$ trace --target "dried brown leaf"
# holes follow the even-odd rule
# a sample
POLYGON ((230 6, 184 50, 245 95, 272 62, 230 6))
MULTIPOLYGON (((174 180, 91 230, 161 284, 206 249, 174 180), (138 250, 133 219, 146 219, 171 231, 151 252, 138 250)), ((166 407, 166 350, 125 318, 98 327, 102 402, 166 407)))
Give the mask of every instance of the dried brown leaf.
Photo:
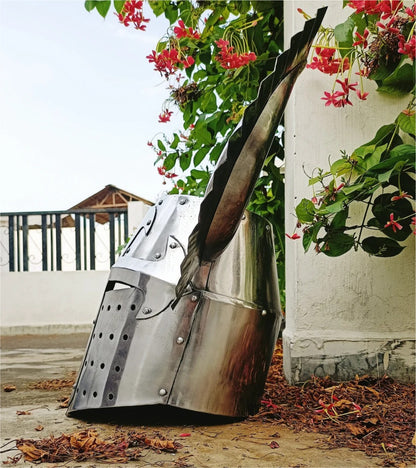
POLYGON ((31 415, 31 411, 18 410, 17 409, 16 414, 20 416, 21 415, 31 415))
POLYGON ((7 385, 3 386, 3 390, 4 392, 8 392, 15 391, 16 390, 16 386, 14 385, 8 384, 10 385, 7 385))

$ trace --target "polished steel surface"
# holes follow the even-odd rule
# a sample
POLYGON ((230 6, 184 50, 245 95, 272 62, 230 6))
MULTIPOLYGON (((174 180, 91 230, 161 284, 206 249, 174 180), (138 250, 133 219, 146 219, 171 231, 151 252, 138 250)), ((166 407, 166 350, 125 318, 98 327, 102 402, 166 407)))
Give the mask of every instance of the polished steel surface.
POLYGON ((202 265, 196 281, 200 287, 189 290, 172 309, 175 298, 175 286, 180 274, 179 265, 186 252, 184 245, 197 216, 201 199, 193 197, 167 196, 152 208, 112 269, 95 324, 69 405, 68 414, 89 409, 164 404, 185 409, 226 416, 245 416, 255 411, 263 389, 265 378, 281 320, 272 234, 269 224, 258 216, 247 213, 234 239, 216 262, 202 265))
POLYGON ((257 99, 247 108, 241 124, 231 136, 215 170, 203 200, 188 196, 166 196, 152 208, 112 269, 83 363, 68 408, 69 414, 88 409, 162 404, 211 414, 235 417, 247 416, 257 410, 280 325, 281 317, 273 239, 270 224, 256 215, 244 212, 268 152, 294 82, 305 65, 309 49, 325 13, 324 7, 318 11, 317 18, 306 22, 304 29, 292 38, 291 47, 277 58, 275 68, 261 83, 257 99))

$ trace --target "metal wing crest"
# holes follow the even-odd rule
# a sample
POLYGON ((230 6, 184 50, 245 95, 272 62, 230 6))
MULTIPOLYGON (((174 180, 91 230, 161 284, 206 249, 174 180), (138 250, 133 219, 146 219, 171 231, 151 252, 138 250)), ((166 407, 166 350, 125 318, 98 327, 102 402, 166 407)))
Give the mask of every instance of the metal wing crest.
POLYGON ((327 8, 318 9, 316 18, 307 21, 303 30, 292 37, 290 47, 277 58, 274 71, 261 82, 257 98, 246 109, 242 120, 231 136, 221 155, 216 168, 210 180, 203 200, 200 207, 198 222, 191 234, 188 243, 188 252, 181 265, 181 276, 176 287, 176 293, 178 298, 182 295, 203 261, 213 261, 225 249, 237 230, 242 216, 251 196, 276 132, 292 89, 297 78, 306 65, 307 57, 314 38, 319 29, 327 8))

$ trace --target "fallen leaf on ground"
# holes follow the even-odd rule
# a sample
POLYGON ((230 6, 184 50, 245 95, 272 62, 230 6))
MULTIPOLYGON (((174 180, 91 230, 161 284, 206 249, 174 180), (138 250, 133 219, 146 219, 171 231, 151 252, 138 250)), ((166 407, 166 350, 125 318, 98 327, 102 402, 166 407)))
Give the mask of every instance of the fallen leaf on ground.
POLYGON ((16 390, 16 386, 14 385, 6 385, 2 387, 5 392, 10 392, 16 390))
POLYGON ((17 410, 16 413, 18 415, 31 415, 31 411, 29 411, 17 410))
POLYGON ((35 430, 38 431, 42 431, 44 428, 45 427, 41 425, 37 425, 39 426, 35 427, 35 430))

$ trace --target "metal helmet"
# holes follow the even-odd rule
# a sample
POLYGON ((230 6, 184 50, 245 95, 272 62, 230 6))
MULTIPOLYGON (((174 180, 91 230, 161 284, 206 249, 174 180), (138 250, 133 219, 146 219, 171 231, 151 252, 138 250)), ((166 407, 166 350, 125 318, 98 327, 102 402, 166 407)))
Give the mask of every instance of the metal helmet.
POLYGON ((325 13, 324 8, 318 10, 316 19, 307 21, 303 30, 292 38, 291 47, 277 58, 274 71, 261 83, 257 99, 247 108, 241 123, 230 138, 220 158, 203 199, 180 195, 169 195, 159 201, 149 212, 118 260, 111 269, 109 278, 78 377, 69 403, 68 414, 95 409, 164 405, 221 416, 244 417, 257 410, 281 321, 280 305, 271 225, 260 217, 245 210, 273 140, 286 103, 297 77, 305 66, 308 52, 325 13))
POLYGON ((201 199, 187 196, 167 196, 152 208, 112 269, 67 413, 90 409, 163 404, 211 414, 230 416, 245 416, 256 411, 263 389, 281 319, 272 233, 271 226, 262 218, 251 213, 246 213, 232 241, 216 261, 205 266, 198 280, 206 286, 200 289, 193 289, 181 296, 175 308, 171 307, 176 297, 175 287, 180 276, 180 264, 185 255, 188 236, 196 221, 201 199))

